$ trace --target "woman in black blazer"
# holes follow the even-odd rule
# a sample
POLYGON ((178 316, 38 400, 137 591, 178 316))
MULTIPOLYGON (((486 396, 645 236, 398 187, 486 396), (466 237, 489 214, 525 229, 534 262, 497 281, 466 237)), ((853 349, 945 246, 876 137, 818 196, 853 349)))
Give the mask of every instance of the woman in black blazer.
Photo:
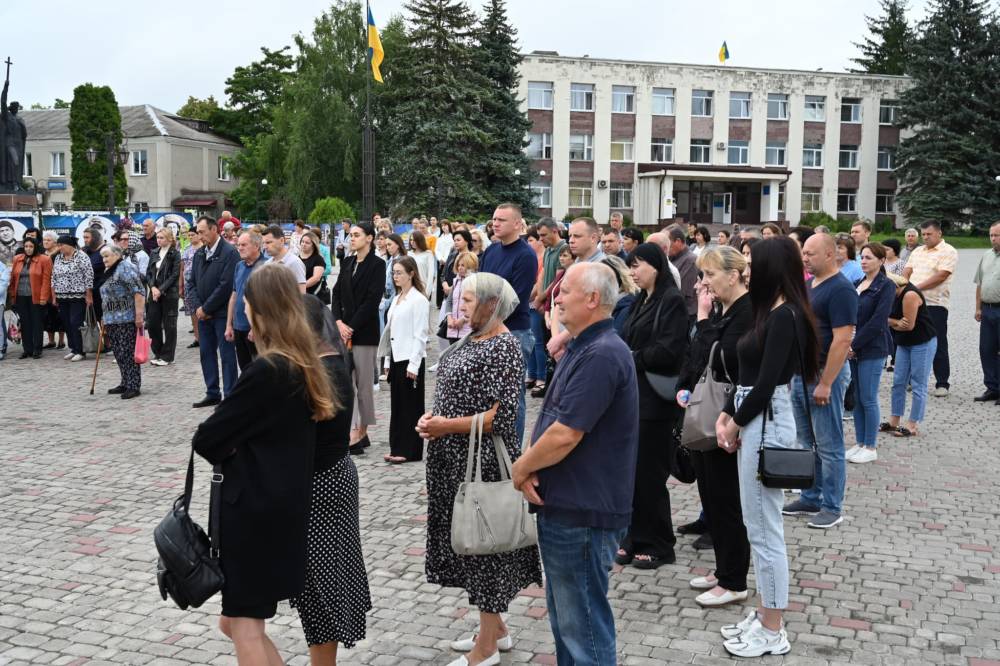
POLYGON ((373 385, 376 375, 376 356, 380 337, 379 310, 385 284, 385 262, 373 252, 374 230, 369 223, 361 222, 351 227, 349 241, 352 254, 343 260, 337 282, 332 292, 332 311, 344 344, 352 350, 355 397, 351 436, 351 453, 358 454, 371 444, 366 429, 376 423, 374 405, 373 385))
POLYGON ((642 243, 629 255, 632 277, 641 290, 622 331, 622 337, 632 351, 637 373, 639 400, 639 443, 631 524, 616 556, 618 564, 631 564, 637 568, 652 569, 675 561, 674 546, 676 540, 672 528, 669 496, 666 485, 675 444, 673 431, 679 420, 680 409, 674 400, 657 396, 646 376, 646 372, 677 377, 686 356, 688 341, 688 317, 683 297, 671 274, 667 257, 657 244, 642 243))
POLYGON ((318 356, 317 338, 309 327, 295 276, 281 265, 269 264, 255 270, 244 291, 246 308, 259 354, 238 380, 233 391, 198 428, 193 440, 194 450, 214 465, 221 465, 221 493, 220 555, 224 576, 220 629, 233 640, 240 663, 284 663, 265 633, 264 620, 274 616, 278 601, 300 594, 304 586, 308 522, 317 422, 332 418, 335 401, 329 378, 318 356))
POLYGON ((158 247, 150 258, 145 278, 149 289, 149 297, 146 302, 146 320, 152 342, 151 346, 154 358, 149 362, 153 365, 166 366, 174 361, 177 335, 177 323, 179 296, 179 280, 181 260, 180 253, 174 246, 173 231, 165 227, 157 231, 156 238, 158 247))

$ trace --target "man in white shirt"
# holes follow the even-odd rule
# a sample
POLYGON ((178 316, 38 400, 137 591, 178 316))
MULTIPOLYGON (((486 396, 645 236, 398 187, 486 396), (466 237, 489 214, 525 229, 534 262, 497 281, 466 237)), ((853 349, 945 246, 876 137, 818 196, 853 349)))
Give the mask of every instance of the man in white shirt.
POLYGON ((299 286, 300 293, 304 294, 306 290, 306 272, 304 264, 301 259, 290 252, 287 246, 284 232, 279 225, 270 225, 264 233, 263 241, 269 257, 268 263, 280 263, 292 271, 295 276, 299 286))

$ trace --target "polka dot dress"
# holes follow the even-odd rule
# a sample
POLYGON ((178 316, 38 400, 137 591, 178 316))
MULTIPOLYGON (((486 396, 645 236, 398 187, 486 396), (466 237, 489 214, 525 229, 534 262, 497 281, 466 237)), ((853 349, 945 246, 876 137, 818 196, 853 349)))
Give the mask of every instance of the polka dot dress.
POLYGON ((356 467, 348 455, 329 469, 315 473, 313 479, 313 495, 308 532, 308 554, 305 586, 302 594, 290 600, 291 605, 298 610, 307 642, 311 646, 335 641, 349 648, 365 637, 366 626, 365 615, 372 607, 367 576, 361 548, 359 525, 359 485, 356 467))
MULTIPOLYGON (((470 604, 485 612, 496 613, 506 612, 509 604, 522 589, 533 583, 542 585, 541 568, 537 547, 531 547, 494 555, 474 556, 459 556, 451 549, 451 525, 454 499, 465 474, 468 451, 468 434, 457 434, 429 441, 426 466, 428 502, 426 573, 429 582, 448 587, 458 587, 467 591, 470 604)), ((501 403, 493 424, 493 430, 502 436, 513 462, 520 456, 520 449, 515 430, 519 385, 523 378, 524 364, 519 341, 512 334, 506 333, 481 342, 470 341, 446 357, 439 365, 433 413, 451 418, 470 415, 488 410, 496 402, 501 403)), ((494 481, 500 480, 498 461, 492 446, 485 446, 481 458, 483 480, 494 481)))

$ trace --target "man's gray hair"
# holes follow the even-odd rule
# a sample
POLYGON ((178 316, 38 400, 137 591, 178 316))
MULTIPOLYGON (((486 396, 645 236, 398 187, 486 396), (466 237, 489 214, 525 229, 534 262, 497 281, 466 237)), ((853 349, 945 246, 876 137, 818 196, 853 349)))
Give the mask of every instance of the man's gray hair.
POLYGON ((262 247, 263 240, 262 235, 251 229, 241 231, 240 236, 248 236, 251 243, 259 249, 262 247))
POLYGON ((613 270, 609 266, 599 263, 585 263, 576 265, 579 272, 581 288, 585 294, 597 293, 599 298, 602 309, 608 313, 612 311, 620 295, 618 283, 613 270))

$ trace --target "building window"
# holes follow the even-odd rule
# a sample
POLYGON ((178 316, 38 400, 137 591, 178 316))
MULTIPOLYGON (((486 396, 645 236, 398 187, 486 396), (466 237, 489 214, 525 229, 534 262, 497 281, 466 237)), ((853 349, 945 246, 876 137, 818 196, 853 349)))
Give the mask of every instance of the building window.
POLYGON ((839 189, 837 197, 837 211, 845 213, 855 213, 857 210, 856 205, 857 193, 857 189, 839 189))
POLYGON ((624 140, 613 140, 611 143, 611 150, 610 159, 614 162, 630 162, 634 161, 634 142, 630 139, 624 140))
POLYGON ((779 141, 768 141, 766 144, 766 157, 765 162, 767 166, 785 166, 786 162, 786 143, 779 141))
POLYGON ((861 123, 861 100, 858 98, 844 98, 842 102, 841 113, 841 121, 845 123, 861 123))
POLYGON ((541 208, 551 208, 551 183, 547 182, 536 182, 531 184, 531 189, 535 197, 535 206, 541 208))
POLYGON ((839 160, 839 167, 842 169, 858 169, 858 146, 842 144, 840 147, 839 160))
POLYGON ((635 113, 634 105, 635 101, 635 88, 632 86, 612 86, 612 112, 619 113, 635 113))
POLYGON ((745 140, 730 140, 728 147, 728 163, 731 165, 742 165, 749 164, 749 142, 745 140))
POLYGON ((219 156, 217 164, 218 174, 218 181, 229 181, 231 177, 229 159, 224 156, 219 156))
POLYGON ((894 190, 877 190, 876 197, 876 213, 891 214, 895 214, 894 206, 895 198, 895 194, 894 190))
POLYGON ((778 213, 785 213, 786 187, 785 183, 780 183, 778 189, 778 213))
POLYGON ((570 182, 569 187, 569 207, 574 208, 592 208, 592 203, 593 188, 591 183, 570 182))
POLYGON ((549 82, 528 81, 528 108, 532 109, 549 110, 553 109, 553 84, 549 82))
POLYGON ((767 118, 773 120, 789 120, 789 103, 787 94, 769 93, 767 100, 767 118))
POLYGON ((896 166, 896 151, 895 147, 887 146, 878 146, 878 155, 877 166, 878 170, 889 171, 895 170, 896 166))
POLYGON ((528 138, 529 144, 526 149, 527 156, 532 159, 552 159, 552 154, 551 133, 529 133, 528 138))
POLYGON ((801 198, 801 209, 802 213, 814 212, 818 212, 822 211, 822 192, 820 188, 803 188, 801 198))
POLYGON ((570 141, 569 160, 592 161, 593 159, 592 134, 570 134, 570 141))
POLYGON ((23 167, 22 176, 29 177, 33 176, 33 168, 32 157, 31 153, 26 153, 24 162, 23 167))
POLYGON ((50 175, 56 177, 66 177, 65 162, 65 152, 50 152, 51 160, 51 164, 50 175))
POLYGON ((143 149, 144 150, 135 150, 131 151, 131 175, 136 176, 148 175, 148 168, 147 151, 143 149))
POLYGON ((675 112, 675 90, 672 88, 653 88, 652 97, 652 115, 674 116, 675 112))
POLYGON ((899 110, 899 103, 895 100, 880 100, 879 119, 879 123, 883 125, 893 125, 897 122, 899 110))
POLYGON ((825 121, 825 96, 810 96, 805 96, 804 111, 804 120, 809 121, 825 121))
POLYGON ((710 164, 710 140, 704 139, 692 139, 690 146, 690 163, 695 164, 710 164))
POLYGON ((803 168, 823 168, 823 144, 805 144, 803 148, 803 168))
POLYGON ((731 92, 729 99, 729 117, 733 119, 745 119, 751 117, 751 93, 747 92, 731 92))
POLYGON ((651 144, 651 152, 650 161, 655 162, 666 163, 673 162, 672 145, 672 140, 664 138, 653 138, 651 144))
POLYGON ((138 213, 149 213, 149 207, 148 202, 139 201, 133 203, 133 212, 138 213))
POLYGON ((585 84, 571 83, 571 111, 594 111, 594 88, 593 84, 585 84))
POLYGON ((712 111, 713 91, 707 90, 693 90, 692 95, 692 116, 696 116, 709 117, 713 115, 712 111))
POLYGON ((632 198, 633 189, 631 183, 610 183, 610 195, 609 204, 611 208, 626 209, 630 209, 633 207, 632 198))

